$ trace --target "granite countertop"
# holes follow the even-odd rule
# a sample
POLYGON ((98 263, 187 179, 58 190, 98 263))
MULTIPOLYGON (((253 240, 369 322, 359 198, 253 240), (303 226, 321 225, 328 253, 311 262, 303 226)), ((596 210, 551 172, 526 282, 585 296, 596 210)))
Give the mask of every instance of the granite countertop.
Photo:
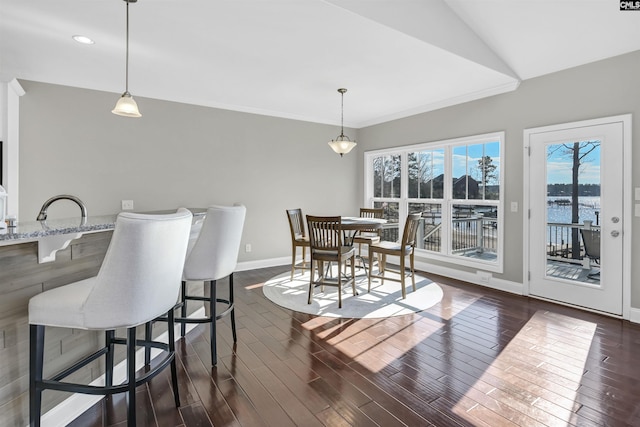
POLYGON ((84 233, 108 230, 114 229, 117 215, 108 215, 104 216, 90 216, 84 219, 78 218, 55 219, 38 221, 19 221, 15 227, 9 227, 0 229, 0 241, 31 240, 53 235, 76 233, 84 233))
MULTIPOLYGON (((37 221, 18 221, 15 227, 0 228, 0 245, 32 241, 48 236, 78 233, 89 233, 110 230, 114 229, 117 215, 113 215, 95 216, 89 216, 83 219, 78 217, 74 218, 56 219, 37 221)), ((206 213, 206 209, 200 208, 187 208, 193 213, 194 217, 202 216, 206 213)), ((164 211, 144 212, 158 214, 175 212, 175 210, 168 210, 164 211)))

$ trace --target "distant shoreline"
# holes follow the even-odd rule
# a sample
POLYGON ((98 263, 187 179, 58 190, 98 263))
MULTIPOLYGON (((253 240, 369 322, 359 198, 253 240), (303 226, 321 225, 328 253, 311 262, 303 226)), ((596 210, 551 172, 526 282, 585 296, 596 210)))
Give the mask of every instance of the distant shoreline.
MULTIPOLYGON (((547 196, 547 223, 571 223, 572 210, 571 199, 564 196, 547 196)), ((601 209, 599 196, 584 196, 578 198, 579 219, 579 223, 582 223, 586 220, 592 221, 594 225, 598 223, 601 209)))

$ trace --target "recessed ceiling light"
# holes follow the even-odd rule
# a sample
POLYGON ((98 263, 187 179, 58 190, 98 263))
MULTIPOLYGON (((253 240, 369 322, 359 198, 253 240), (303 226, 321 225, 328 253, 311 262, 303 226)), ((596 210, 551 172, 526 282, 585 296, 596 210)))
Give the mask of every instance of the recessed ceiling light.
POLYGON ((79 43, 84 44, 90 45, 95 43, 91 38, 81 35, 75 35, 71 37, 79 43))

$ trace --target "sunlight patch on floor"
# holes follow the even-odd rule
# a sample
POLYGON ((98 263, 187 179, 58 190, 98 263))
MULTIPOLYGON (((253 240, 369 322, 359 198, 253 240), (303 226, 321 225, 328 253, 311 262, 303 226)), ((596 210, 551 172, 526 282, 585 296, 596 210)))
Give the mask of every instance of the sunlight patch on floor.
POLYGON ((481 297, 466 293, 456 293, 455 295, 445 292, 443 297, 439 304, 430 311, 445 320, 452 320, 458 314, 465 311, 468 308, 476 303, 481 297), (440 311, 433 311, 438 310, 440 311))
POLYGON ((257 283, 252 285, 248 285, 243 288, 246 290, 251 290, 263 287, 264 283, 265 282, 260 282, 262 283, 257 283))
MULTIPOLYGON (((516 421, 520 425, 535 425, 540 422, 549 425, 556 425, 560 422, 569 423, 575 416, 575 410, 580 406, 576 401, 577 392, 584 374, 588 369, 588 357, 592 348, 600 343, 595 334, 597 324, 546 311, 540 311, 535 313, 500 352, 499 344, 495 347, 499 352, 488 366, 481 359, 489 357, 490 349, 475 361, 470 363, 485 370, 479 380, 470 387, 463 400, 459 401, 454 409, 457 414, 473 422, 479 419, 487 419, 487 410, 493 411, 492 416, 504 419, 505 424, 516 421), (468 399, 476 400, 477 405, 470 405, 468 399)), ((593 354, 600 354, 599 348, 593 354)))
POLYGON ((335 323, 336 319, 324 318, 314 318, 302 324, 304 328, 313 331, 316 337, 321 339, 371 372, 378 372, 402 357, 426 339, 432 334, 437 333, 442 329, 443 323, 432 318, 413 316, 397 317, 395 322, 391 323, 378 319, 352 319, 339 324, 335 323))

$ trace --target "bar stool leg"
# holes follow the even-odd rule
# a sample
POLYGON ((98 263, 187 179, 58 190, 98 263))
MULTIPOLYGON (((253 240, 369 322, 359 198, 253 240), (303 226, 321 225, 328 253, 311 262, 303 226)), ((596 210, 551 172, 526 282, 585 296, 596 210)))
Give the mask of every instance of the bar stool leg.
MULTIPOLYGON (((181 318, 185 319, 187 316, 186 295, 186 281, 182 281, 181 292, 181 318)), ((181 337, 184 337, 186 332, 186 323, 184 322, 180 322, 181 326, 181 337)))
POLYGON ((180 407, 180 402, 178 386, 177 375, 177 365, 175 353, 175 314, 172 308, 168 313, 168 345, 169 351, 173 356, 171 363, 171 368, 172 384, 174 396, 176 407, 180 407))
POLYGON ((114 356, 114 348, 113 341, 115 337, 115 330, 109 330, 105 332, 105 347, 107 347, 107 352, 105 356, 105 384, 108 388, 113 385, 113 378, 114 356))
POLYGON ((217 298, 216 293, 216 280, 209 281, 210 287, 210 312, 209 314, 211 319, 210 326, 210 334, 211 352, 212 366, 217 366, 217 349, 216 336, 217 330, 216 323, 216 302, 217 298))
POLYGON ((30 427, 40 427, 42 391, 37 383, 42 381, 43 369, 44 341, 44 326, 40 325, 30 325, 30 377, 29 381, 30 385, 30 427))
POLYGON ((233 272, 229 277, 229 304, 232 308, 230 313, 231 319, 232 334, 234 343, 237 342, 237 338, 235 318, 234 294, 233 272))
MULTIPOLYGON (((148 321, 150 322, 145 323, 145 341, 151 341, 152 337, 152 321, 148 321)), ((150 364, 150 360, 151 348, 149 345, 145 345, 145 366, 149 366, 150 364)))
POLYGON ((136 400, 135 396, 136 392, 136 383, 135 374, 136 370, 135 365, 136 341, 136 327, 128 328, 127 343, 127 369, 128 387, 127 398, 128 402, 127 423, 127 427, 136 427, 136 400))

